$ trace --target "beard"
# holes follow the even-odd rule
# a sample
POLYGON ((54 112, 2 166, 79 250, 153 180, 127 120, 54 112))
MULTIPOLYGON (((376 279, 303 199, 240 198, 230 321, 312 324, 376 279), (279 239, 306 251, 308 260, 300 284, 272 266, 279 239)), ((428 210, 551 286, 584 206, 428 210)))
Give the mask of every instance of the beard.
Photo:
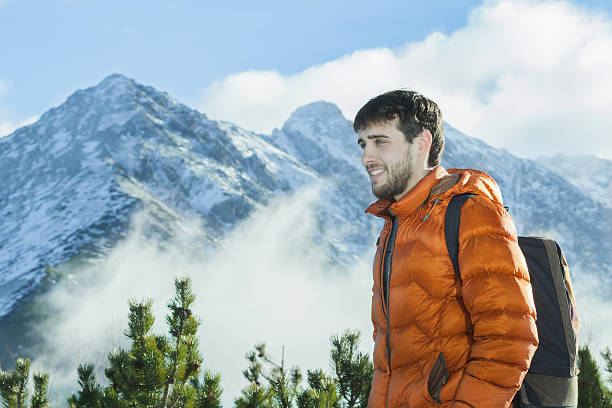
POLYGON ((397 162, 390 167, 385 165, 384 169, 386 172, 386 182, 377 184, 372 183, 372 193, 379 199, 385 199, 397 196, 404 192, 414 172, 414 164, 407 158, 397 162))

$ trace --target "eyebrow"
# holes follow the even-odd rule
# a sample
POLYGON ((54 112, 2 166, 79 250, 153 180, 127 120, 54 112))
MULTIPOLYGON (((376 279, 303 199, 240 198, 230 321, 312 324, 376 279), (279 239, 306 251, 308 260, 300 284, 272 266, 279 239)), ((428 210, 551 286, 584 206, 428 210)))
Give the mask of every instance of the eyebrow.
MULTIPOLYGON (((389 139, 389 137, 383 134, 378 134, 376 135, 371 135, 367 136, 367 139, 380 139, 384 138, 389 139)), ((360 137, 357 142, 360 146, 364 141, 365 140, 361 137, 360 137)))

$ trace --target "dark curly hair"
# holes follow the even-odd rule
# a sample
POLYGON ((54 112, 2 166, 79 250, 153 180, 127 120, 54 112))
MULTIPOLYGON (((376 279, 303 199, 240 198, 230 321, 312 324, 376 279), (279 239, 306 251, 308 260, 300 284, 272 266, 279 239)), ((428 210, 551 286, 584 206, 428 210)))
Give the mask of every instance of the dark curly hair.
POLYGON ((369 100, 358 112, 353 123, 353 127, 356 132, 370 125, 383 123, 387 121, 392 121, 395 117, 399 117, 399 129, 404 135, 407 141, 411 143, 413 139, 425 129, 429 130, 432 136, 432 142, 428 159, 428 166, 434 167, 440 164, 444 146, 444 132, 442 122, 442 114, 436 103, 415 91, 401 89, 387 92, 369 100))

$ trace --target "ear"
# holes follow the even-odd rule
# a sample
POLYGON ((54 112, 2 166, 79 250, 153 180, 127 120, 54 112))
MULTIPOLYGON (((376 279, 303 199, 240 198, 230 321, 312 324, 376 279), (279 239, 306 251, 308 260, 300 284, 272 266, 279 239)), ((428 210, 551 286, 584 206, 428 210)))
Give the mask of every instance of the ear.
POLYGON ((432 142, 432 136, 429 130, 425 129, 416 137, 418 152, 419 156, 427 156, 430 150, 432 142))

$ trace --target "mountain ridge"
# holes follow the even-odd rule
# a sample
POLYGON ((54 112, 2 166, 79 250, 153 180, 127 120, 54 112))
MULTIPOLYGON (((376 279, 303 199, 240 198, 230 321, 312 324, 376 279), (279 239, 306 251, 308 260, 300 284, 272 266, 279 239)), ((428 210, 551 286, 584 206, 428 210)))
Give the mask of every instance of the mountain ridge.
MULTIPOLYGON (((52 268, 77 257, 96 259, 105 256, 129 231, 133 215, 146 209, 145 233, 162 242, 174 234, 173 229, 186 219, 197 219, 203 232, 199 238, 207 248, 218 246, 226 234, 258 208, 264 207, 277 197, 316 185, 320 187, 320 201, 316 206, 317 230, 312 239, 313 247, 325 254, 330 264, 345 266, 354 263, 372 249, 381 222, 363 212, 373 200, 368 178, 360 162, 360 152, 352 126, 335 105, 321 100, 298 108, 280 128, 265 136, 224 121, 216 121, 161 92, 116 73, 94 86, 74 92, 64 103, 45 112, 39 120, 0 139, 0 177, 7 182, 0 193, 0 213, 5 227, 0 235, 0 320, 42 285, 52 268)), ((465 135, 445 122, 446 146, 443 163, 446 168, 478 168, 492 175, 498 183, 521 235, 548 235, 560 241, 578 283, 582 275, 595 277, 602 282, 601 290, 608 294, 612 285, 611 209, 595 198, 601 192, 582 188, 545 163, 522 158, 465 135)))

